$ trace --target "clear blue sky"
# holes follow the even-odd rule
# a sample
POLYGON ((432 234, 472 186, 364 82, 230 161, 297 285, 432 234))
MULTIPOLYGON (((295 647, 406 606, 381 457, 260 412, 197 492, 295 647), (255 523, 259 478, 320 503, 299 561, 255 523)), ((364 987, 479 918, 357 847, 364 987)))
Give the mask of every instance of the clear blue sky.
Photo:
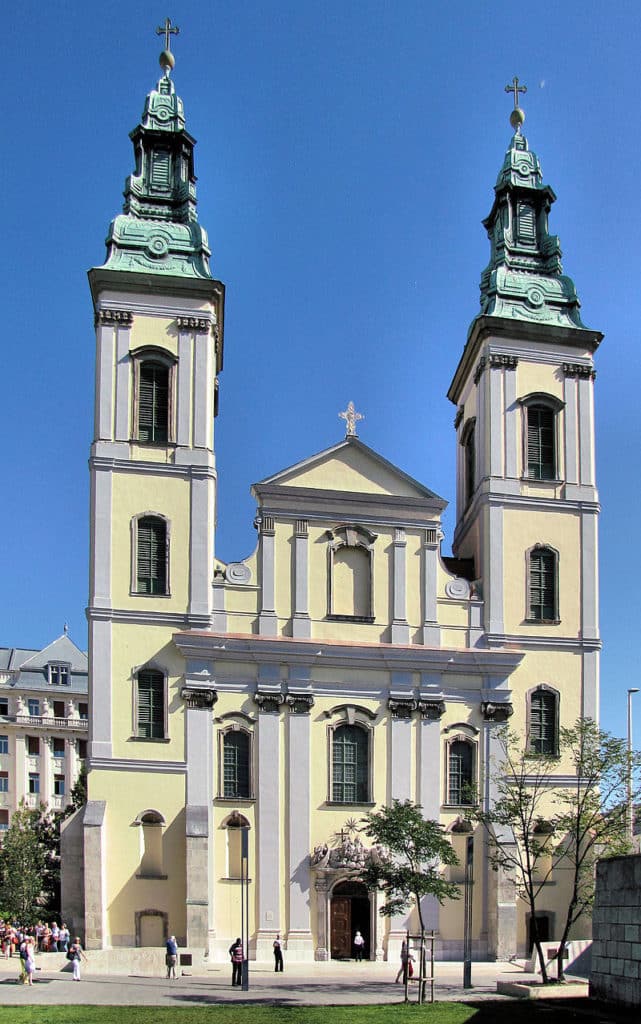
POLYGON ((639 683, 639 515, 641 483, 638 431, 641 232, 639 129, 641 7, 636 3, 554 2, 430 3, 425 0, 244 0, 199 3, 51 2, 24 1, 3 15, 2 283, 3 297, 1 434, 3 445, 1 517, 0 645, 39 647, 59 635, 66 620, 76 643, 86 645, 88 521, 88 454, 92 431, 94 336, 86 269, 103 261, 106 227, 120 208, 123 182, 133 165, 128 133, 139 120, 145 96, 158 77, 159 40, 153 32, 168 13, 179 26, 174 79, 195 138, 200 218, 210 233, 214 273, 227 284, 226 350, 217 433, 220 498, 217 552, 225 561, 248 556, 255 543, 249 484, 341 439, 344 427, 337 414, 351 398, 365 415, 360 438, 451 502, 445 521, 447 554, 453 531, 455 410, 444 397, 478 304, 478 281, 489 251, 481 220, 491 209, 493 185, 511 134, 505 85, 516 74, 527 84, 525 133, 558 197, 550 228, 561 237, 565 269, 576 282, 585 323, 607 335, 597 355, 597 456, 601 504, 602 711, 605 727, 624 733, 626 688, 639 683))

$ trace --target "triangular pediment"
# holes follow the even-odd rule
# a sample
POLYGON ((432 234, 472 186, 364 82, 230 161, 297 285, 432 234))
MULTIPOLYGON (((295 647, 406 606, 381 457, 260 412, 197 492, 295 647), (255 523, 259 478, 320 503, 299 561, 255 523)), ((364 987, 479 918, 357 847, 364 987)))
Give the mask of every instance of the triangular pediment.
POLYGON ((348 437, 339 444, 324 450, 255 484, 252 490, 258 496, 265 491, 271 491, 275 488, 288 488, 307 489, 312 491, 367 495, 426 502, 438 508, 445 508, 446 502, 433 492, 384 458, 355 437, 348 437))

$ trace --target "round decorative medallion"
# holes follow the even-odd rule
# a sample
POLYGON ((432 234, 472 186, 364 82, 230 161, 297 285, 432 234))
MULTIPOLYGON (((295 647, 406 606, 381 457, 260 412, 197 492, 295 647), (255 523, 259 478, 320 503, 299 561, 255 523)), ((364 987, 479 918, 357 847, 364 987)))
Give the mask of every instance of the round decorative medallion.
POLYGON ((542 290, 536 287, 531 287, 526 294, 526 298, 529 305, 535 308, 538 308, 542 306, 544 302, 544 296, 542 290))
POLYGON ((148 240, 147 247, 147 251, 149 255, 158 258, 166 255, 169 250, 169 246, 165 238, 161 235, 155 235, 148 240))
POLYGON ((167 121, 171 116, 171 111, 168 107, 164 106, 160 106, 156 108, 155 114, 156 118, 161 121, 167 121))
POLYGON ((470 587, 468 581, 460 578, 456 578, 448 582, 445 587, 445 591, 447 596, 453 599, 465 599, 469 598, 470 592, 470 587))
POLYGON ((228 582, 236 584, 246 584, 250 582, 251 578, 251 571, 247 565, 238 562, 236 563, 229 563, 226 568, 226 578, 228 582))

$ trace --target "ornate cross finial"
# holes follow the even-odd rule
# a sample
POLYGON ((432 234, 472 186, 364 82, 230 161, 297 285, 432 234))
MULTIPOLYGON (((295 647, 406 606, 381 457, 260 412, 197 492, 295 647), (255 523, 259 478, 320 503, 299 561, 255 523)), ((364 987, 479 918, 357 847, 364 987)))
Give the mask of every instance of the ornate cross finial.
POLYGON ((63 629, 64 635, 68 635, 69 628, 68 623, 65 622, 64 625, 63 629))
POLYGON ((349 401, 346 411, 339 412, 338 416, 346 421, 346 437, 353 436, 357 436, 356 431, 356 422, 365 419, 364 415, 357 412, 356 413, 353 401, 349 401))
POLYGON ((170 39, 171 35, 175 35, 179 34, 179 26, 172 26, 171 19, 166 16, 165 25, 157 28, 156 31, 158 35, 165 34, 165 49, 167 52, 171 52, 171 41, 170 39))
POLYGON ((519 93, 526 93, 528 87, 519 85, 519 81, 518 77, 514 76, 512 83, 505 86, 505 92, 509 93, 512 92, 514 99, 514 107, 515 109, 519 107, 519 93))

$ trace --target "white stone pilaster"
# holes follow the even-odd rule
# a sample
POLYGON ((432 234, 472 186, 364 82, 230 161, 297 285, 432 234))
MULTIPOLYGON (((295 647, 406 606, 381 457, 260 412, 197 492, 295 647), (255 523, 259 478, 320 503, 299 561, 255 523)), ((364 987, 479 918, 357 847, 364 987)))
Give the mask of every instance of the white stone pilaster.
POLYGON ((191 477, 190 563, 189 568, 189 616, 210 618, 212 611, 212 599, 213 533, 214 529, 213 516, 215 483, 208 471, 199 472, 194 466, 191 477))
POLYGON ((491 362, 488 368, 489 380, 489 472, 492 477, 503 477, 504 428, 503 378, 504 372, 501 366, 492 366, 491 362))
MULTIPOLYGON (((564 392, 565 408, 563 413, 564 431, 564 475, 567 484, 579 484, 578 455, 578 439, 577 435, 578 419, 577 384, 575 377, 565 376, 564 383, 564 392)), ((561 418, 557 416, 557 423, 561 418)))
POLYGON ((280 715, 271 711, 259 711, 257 727, 258 753, 257 787, 258 795, 256 812, 257 828, 257 860, 256 871, 258 894, 258 912, 256 946, 256 960, 269 960, 272 955, 272 944, 276 933, 280 931, 280 807, 280 715))
POLYGON ((105 757, 110 758, 112 753, 112 624, 110 620, 102 619, 89 619, 89 681, 90 733, 89 754, 90 758, 105 757))
POLYGON ((487 632, 497 634, 502 634, 504 630, 503 584, 504 580, 503 537, 503 509, 500 505, 490 504, 487 516, 485 546, 487 562, 484 568, 487 581, 485 593, 485 605, 487 632))
POLYGON ((393 545, 393 593, 392 597, 393 609, 393 620, 391 628, 391 637, 392 643, 409 644, 409 626, 407 622, 406 600, 406 553, 407 547, 405 529, 396 527, 393 545))
POLYGON ((423 599, 424 611, 423 634, 423 645, 428 646, 440 646, 440 628, 438 622, 437 597, 438 538, 437 528, 430 528, 425 531, 425 539, 422 547, 423 561, 423 584, 424 588, 423 599))
POLYGON ((311 624, 309 614, 309 548, 308 525, 307 520, 298 520, 295 527, 294 544, 294 604, 292 628, 292 635, 296 637, 309 638, 311 634, 311 624))
POLYGON ((578 381, 579 431, 580 471, 580 483, 585 486, 594 486, 595 480, 594 433, 593 392, 593 382, 591 378, 582 377, 578 381))
POLYGON ((213 787, 213 745, 211 704, 208 697, 199 698, 199 693, 207 694, 206 688, 200 691, 197 683, 187 679, 185 717, 185 744, 187 768, 185 821, 186 825, 186 902, 187 946, 207 949, 214 918, 214 872, 212 830, 213 787))
MULTIPOLYGON (((442 777, 441 724, 440 715, 436 709, 436 702, 433 698, 433 711, 426 709, 421 715, 418 725, 418 752, 419 768, 418 772, 419 786, 416 801, 422 805, 424 818, 439 821, 442 798, 442 777)), ((439 924, 440 905, 435 897, 427 896, 420 902, 426 930, 438 932, 439 924)))
POLYGON ((179 332, 178 347, 177 384, 176 390, 177 400, 176 431, 176 439, 179 447, 190 447, 192 439, 191 433, 192 411, 193 353, 193 333, 181 328, 179 332))
POLYGON ((514 369, 507 369, 504 374, 505 432, 505 478, 515 479, 518 475, 518 466, 519 444, 521 433, 519 428, 522 412, 517 402, 516 395, 516 386, 517 376, 514 369))
POLYGON ((313 955, 313 944, 310 915, 311 883, 310 855, 310 825, 311 807, 310 784, 311 765, 310 742, 311 723, 309 709, 303 711, 291 698, 288 719, 287 781, 288 789, 288 801, 286 807, 288 818, 289 919, 287 929, 287 959, 311 959, 313 955))
POLYGON ((96 336, 97 347, 96 360, 95 428, 95 440, 113 440, 114 403, 114 382, 115 334, 114 327, 109 324, 101 324, 97 327, 96 336))
POLYGON ((194 373, 193 396, 194 405, 193 438, 194 447, 213 450, 213 390, 214 384, 213 340, 209 332, 196 334, 194 341, 194 373))
POLYGON ((277 629, 277 620, 275 610, 275 534, 273 517, 264 514, 261 525, 259 558, 260 564, 260 598, 259 631, 261 635, 276 635, 277 629))
POLYGON ((131 324, 119 324, 116 330, 116 368, 115 379, 116 385, 115 418, 115 440, 123 442, 129 441, 131 434, 130 420, 131 400, 131 367, 130 348, 131 324))

